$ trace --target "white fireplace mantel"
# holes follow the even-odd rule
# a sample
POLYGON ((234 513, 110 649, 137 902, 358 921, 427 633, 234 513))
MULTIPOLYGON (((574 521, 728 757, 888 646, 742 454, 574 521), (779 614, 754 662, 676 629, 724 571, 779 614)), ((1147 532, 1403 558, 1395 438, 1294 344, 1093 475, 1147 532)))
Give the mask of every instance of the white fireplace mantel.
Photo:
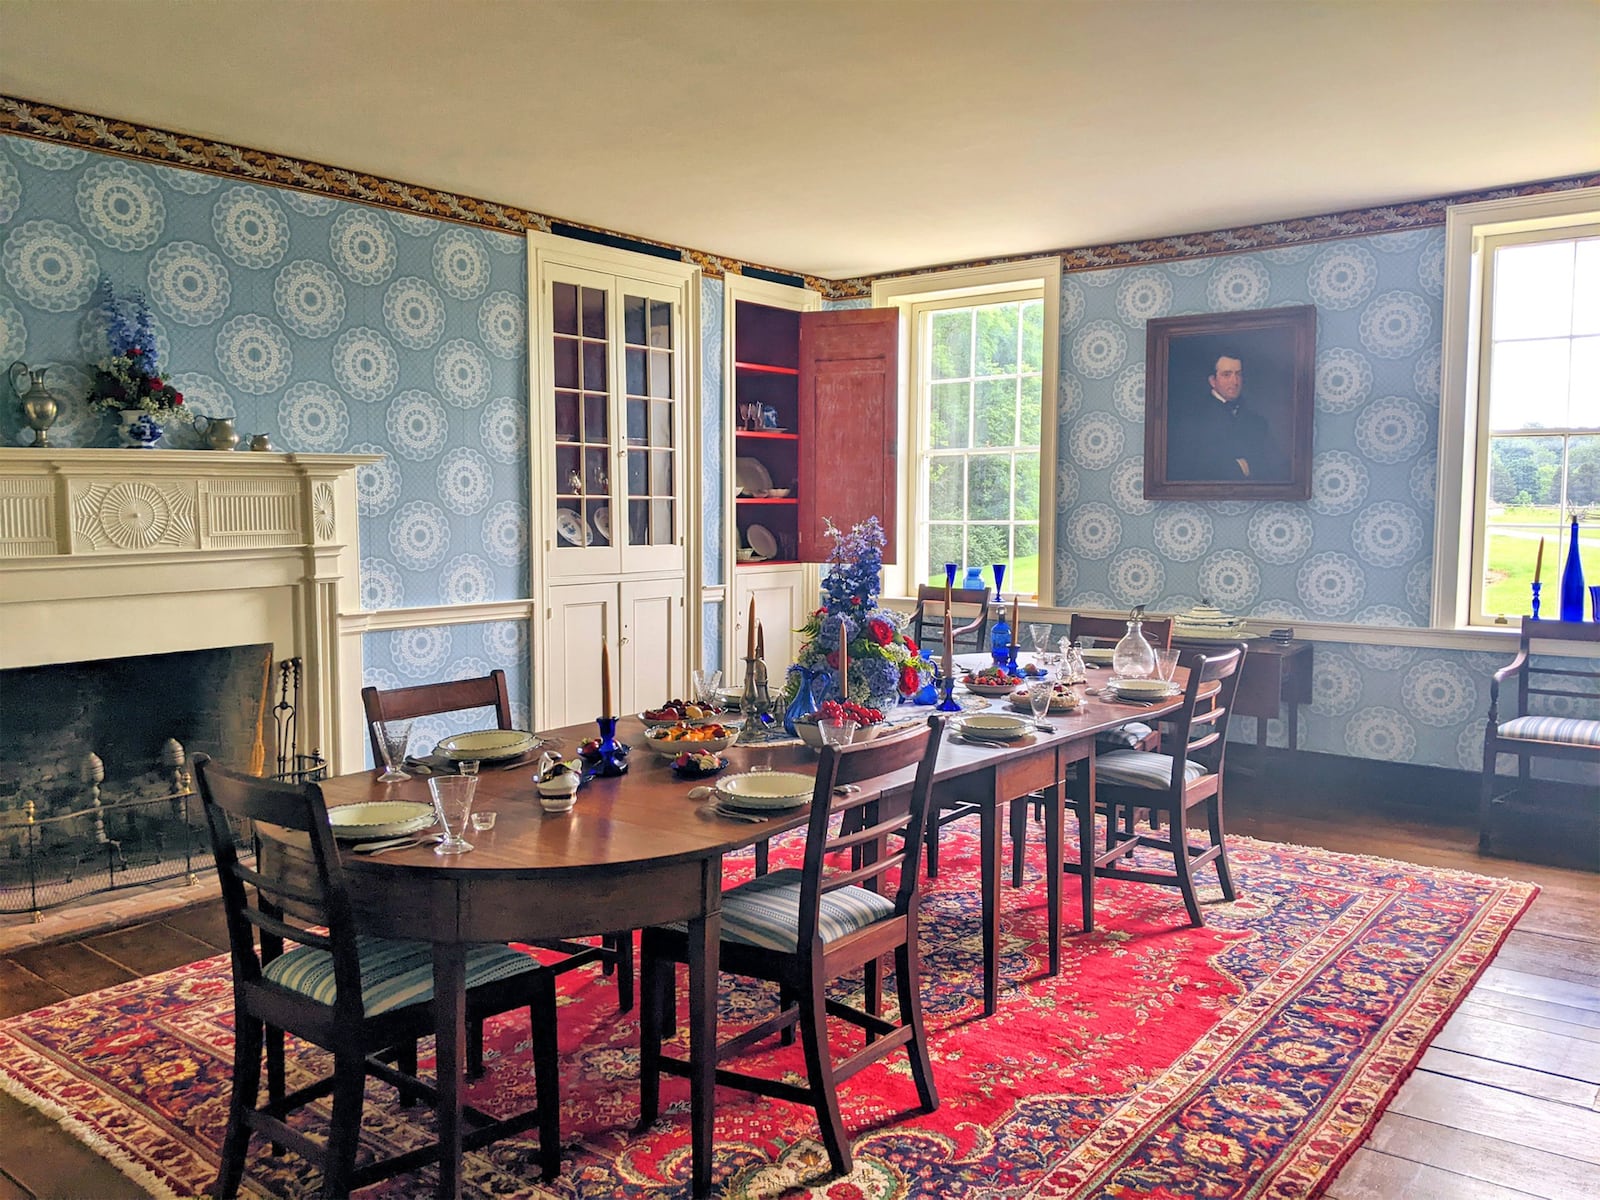
POLYGON ((300 719, 301 749, 322 749, 337 770, 360 762, 365 738, 360 710, 361 656, 359 633, 341 631, 340 614, 360 611, 356 469, 376 456, 151 450, 44 450, 0 447, 0 669, 260 643, 272 644, 275 658, 301 657, 305 666, 300 719))

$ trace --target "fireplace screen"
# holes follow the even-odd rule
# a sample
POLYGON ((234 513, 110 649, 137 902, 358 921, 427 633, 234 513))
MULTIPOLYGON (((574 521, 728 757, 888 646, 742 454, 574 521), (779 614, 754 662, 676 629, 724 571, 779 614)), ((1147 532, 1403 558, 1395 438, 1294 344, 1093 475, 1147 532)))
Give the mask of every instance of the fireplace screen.
MULTIPOLYGON (((185 876, 193 881, 209 862, 209 845, 199 798, 190 788, 189 758, 200 751, 251 773, 303 779, 320 775, 321 757, 299 752, 297 722, 302 664, 295 658, 274 666, 268 645, 251 645, 0 671, 0 913, 40 912, 93 894, 185 876)), ((247 845, 248 831, 239 830, 241 845, 247 845)))

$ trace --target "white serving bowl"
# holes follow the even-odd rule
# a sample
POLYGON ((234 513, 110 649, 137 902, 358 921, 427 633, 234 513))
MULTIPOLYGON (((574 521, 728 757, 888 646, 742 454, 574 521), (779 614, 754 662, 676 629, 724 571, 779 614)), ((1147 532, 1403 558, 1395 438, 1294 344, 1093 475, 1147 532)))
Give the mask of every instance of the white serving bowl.
MULTIPOLYGON (((823 744, 817 722, 813 715, 795 720, 796 733, 809 748, 821 750, 823 744)), ((888 727, 884 721, 865 726, 858 726, 852 740, 852 745, 873 740, 888 727)))
POLYGON ((673 735, 697 729, 707 723, 684 722, 679 724, 654 727, 646 730, 646 740, 656 752, 665 757, 672 758, 686 751, 718 753, 734 743, 738 735, 737 727, 725 726, 727 733, 711 738, 693 738, 673 735))

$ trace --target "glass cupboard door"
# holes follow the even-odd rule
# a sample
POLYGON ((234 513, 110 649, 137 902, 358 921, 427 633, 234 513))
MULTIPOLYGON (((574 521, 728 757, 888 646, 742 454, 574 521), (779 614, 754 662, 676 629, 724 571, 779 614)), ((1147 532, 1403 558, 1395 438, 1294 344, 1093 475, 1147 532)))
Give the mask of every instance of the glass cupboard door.
POLYGON ((622 355, 621 388, 625 434, 623 496, 627 520, 615 531, 621 540, 626 570, 669 570, 682 568, 684 561, 682 458, 684 381, 686 377, 678 290, 624 281, 621 297, 622 355))

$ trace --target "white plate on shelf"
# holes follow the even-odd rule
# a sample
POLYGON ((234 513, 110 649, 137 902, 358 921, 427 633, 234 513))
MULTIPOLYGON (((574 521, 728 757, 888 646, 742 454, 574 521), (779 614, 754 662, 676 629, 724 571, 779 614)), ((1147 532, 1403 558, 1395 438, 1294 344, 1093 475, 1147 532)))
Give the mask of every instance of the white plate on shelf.
POLYGON ((611 540, 611 531, 609 506, 601 506, 594 510, 591 519, 592 523, 601 536, 608 542, 611 540))
POLYGON ((572 545, 584 545, 586 541, 583 522, 576 511, 566 508, 558 508, 556 516, 557 531, 562 540, 572 545))
POLYGON ((399 801, 383 801, 340 805, 327 809, 330 826, 336 839, 358 841, 400 836, 421 831, 435 824, 436 818, 432 805, 399 801))
POLYGON ((776 537, 765 526, 758 524, 753 524, 748 527, 746 536, 750 546, 761 558, 772 559, 777 556, 778 548, 776 537))
POLYGON ((736 481, 738 486, 745 494, 755 496, 764 495, 772 486, 772 480, 765 466, 760 460, 749 457, 737 457, 736 462, 736 481))

